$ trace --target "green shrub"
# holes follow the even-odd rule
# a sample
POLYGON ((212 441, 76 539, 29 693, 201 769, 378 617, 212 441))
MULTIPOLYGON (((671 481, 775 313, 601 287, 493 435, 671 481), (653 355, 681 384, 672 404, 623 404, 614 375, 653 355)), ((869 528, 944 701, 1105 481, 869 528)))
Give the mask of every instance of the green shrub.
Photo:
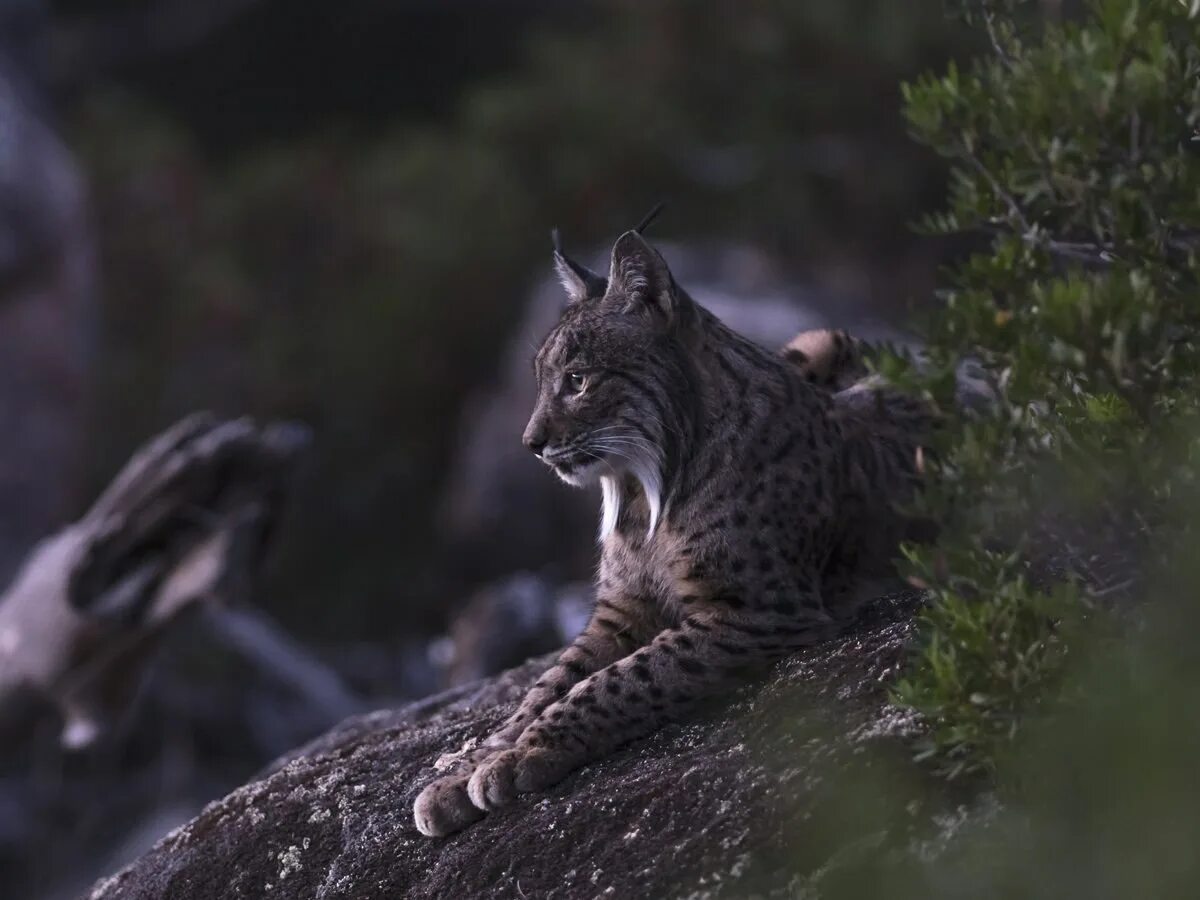
POLYGON ((895 699, 924 713, 931 727, 919 751, 951 775, 990 769, 1017 733, 1021 712, 1054 700, 1076 632, 1097 627, 1086 598, 1122 587, 1124 577, 1091 579, 1087 564, 1059 588, 1030 570, 1029 559, 1072 556, 1075 533, 1083 533, 1084 561, 1125 554, 1132 570, 1147 574, 1192 533, 1191 514, 1170 503, 1194 481, 1200 369, 1197 248, 1200 238, 1200 4, 1170 0, 1093 0, 1078 18, 1052 22, 1029 15, 1021 2, 966 3, 966 17, 985 32, 991 52, 972 63, 904 86, 905 111, 913 136, 951 162, 947 207, 923 223, 932 232, 986 235, 987 245, 946 274, 942 303, 928 324, 932 372, 918 377, 894 360, 890 371, 923 390, 945 410, 953 405, 954 364, 966 354, 978 358, 1002 389, 995 415, 956 421, 940 438, 925 508, 947 524, 939 547, 910 549, 912 574, 933 588, 919 646, 895 699))

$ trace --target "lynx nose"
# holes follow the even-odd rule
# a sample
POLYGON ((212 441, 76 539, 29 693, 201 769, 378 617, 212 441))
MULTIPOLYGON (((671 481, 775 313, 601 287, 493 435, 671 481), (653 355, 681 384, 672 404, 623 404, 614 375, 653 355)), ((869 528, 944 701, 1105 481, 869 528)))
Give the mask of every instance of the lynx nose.
POLYGON ((544 430, 540 429, 527 429, 523 436, 523 442, 526 447, 533 452, 536 456, 541 457, 542 453, 548 442, 547 436, 544 430))

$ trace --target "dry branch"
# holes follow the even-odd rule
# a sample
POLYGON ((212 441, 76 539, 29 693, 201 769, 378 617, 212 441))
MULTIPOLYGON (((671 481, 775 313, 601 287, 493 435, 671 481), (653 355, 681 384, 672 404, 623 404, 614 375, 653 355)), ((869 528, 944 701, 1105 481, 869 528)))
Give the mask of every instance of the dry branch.
POLYGON ((63 742, 71 746, 86 746, 117 721, 136 695, 147 664, 167 628, 183 613, 194 606, 243 597, 261 562, 286 492, 287 476, 298 453, 309 442, 306 429, 288 424, 257 425, 248 419, 222 421, 202 413, 188 417, 148 443, 129 462, 84 517, 36 546, 0 601, 0 711, 31 691, 56 704, 64 718, 63 742))

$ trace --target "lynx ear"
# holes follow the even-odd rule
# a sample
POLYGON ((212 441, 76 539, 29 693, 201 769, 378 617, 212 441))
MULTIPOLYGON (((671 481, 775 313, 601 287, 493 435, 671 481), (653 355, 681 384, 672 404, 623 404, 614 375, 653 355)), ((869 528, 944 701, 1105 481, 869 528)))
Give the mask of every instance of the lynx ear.
POLYGON ((674 319, 681 301, 681 296, 666 263, 660 254, 648 244, 637 230, 625 232, 617 241, 613 248, 608 291, 609 295, 623 294, 630 307, 643 306, 662 316, 669 322, 674 319))
POLYGON ((554 229, 551 233, 554 249, 554 260, 556 272, 568 296, 568 303, 604 297, 607 287, 606 279, 568 257, 563 251, 558 230, 554 229))

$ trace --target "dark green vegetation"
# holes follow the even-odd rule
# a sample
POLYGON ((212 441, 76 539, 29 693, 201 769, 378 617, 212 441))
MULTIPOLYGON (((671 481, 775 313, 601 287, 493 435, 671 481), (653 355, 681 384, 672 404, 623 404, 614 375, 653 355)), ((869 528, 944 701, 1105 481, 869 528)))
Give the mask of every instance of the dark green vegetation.
MULTIPOLYGON (((1193 639, 1200 620, 1194 601, 1200 589, 1200 569, 1194 563, 1176 566, 1169 581, 1154 583, 1146 593, 1155 600, 1141 627, 1115 641, 1071 641, 1069 662, 1058 676, 1054 715, 1044 715, 1026 693, 1023 724, 995 768, 994 788, 981 793, 979 780, 922 778, 912 764, 878 757, 864 770, 840 777, 844 815, 828 817, 826 834, 844 849, 803 884, 825 900, 871 897, 912 898, 1056 898, 1188 898, 1196 893, 1199 792, 1194 774, 1200 743, 1200 723, 1194 713, 1200 670, 1193 639)), ((807 859, 806 850, 797 848, 797 859, 807 859)))
POLYGON ((914 136, 951 161, 947 207, 925 223, 931 232, 982 234, 987 244, 945 274, 941 302, 927 323, 933 370, 917 375, 896 359, 885 367, 951 410, 956 361, 969 354, 982 362, 1002 388, 997 410, 952 422, 929 464, 936 487, 923 502, 946 523, 937 548, 910 549, 911 573, 933 590, 914 651, 892 696, 926 718, 915 767, 879 760, 875 777, 845 786, 855 822, 830 824, 853 836, 871 819, 880 830, 822 870, 810 885, 826 897, 1189 897, 1195 893, 1200 822, 1194 764, 1200 748, 1196 703, 1200 658, 1195 651, 1200 573, 1196 558, 1200 272, 1200 4, 1170 0, 1096 0, 1064 22, 1042 17, 1048 3, 966 3, 967 19, 987 37, 990 50, 973 62, 907 85, 904 109, 914 136), (964 798, 957 814, 941 817, 942 843, 918 824, 946 787, 964 798))
MULTIPOLYGON (((974 63, 906 86, 905 110, 912 132, 953 164, 947 208, 926 223, 933 232, 978 232, 990 236, 989 245, 953 269, 928 333, 936 370, 927 389, 945 408, 955 360, 968 353, 979 359, 1003 387, 998 414, 967 421, 944 436, 929 504, 948 525, 939 548, 912 552, 914 570, 935 592, 921 655, 897 690, 897 699, 926 713, 933 723, 926 752, 951 774, 991 768, 1015 734, 1020 708, 1053 697, 1076 633, 1091 603, 1093 564, 1119 557, 1144 574, 1179 565, 1171 551, 1189 543, 1191 515, 1181 500, 1194 490, 1200 350, 1196 252, 1200 244, 1200 20, 1194 3, 1109 1, 1092 3, 1078 20, 1059 23, 1019 18, 1021 4, 968 4, 968 18, 990 35, 991 51, 974 63), (1041 591, 1015 558, 1066 552, 1051 538, 1062 531, 1086 558, 1077 584, 1041 591)), ((1118 572, 1098 585, 1114 594, 1131 572, 1118 572)))

